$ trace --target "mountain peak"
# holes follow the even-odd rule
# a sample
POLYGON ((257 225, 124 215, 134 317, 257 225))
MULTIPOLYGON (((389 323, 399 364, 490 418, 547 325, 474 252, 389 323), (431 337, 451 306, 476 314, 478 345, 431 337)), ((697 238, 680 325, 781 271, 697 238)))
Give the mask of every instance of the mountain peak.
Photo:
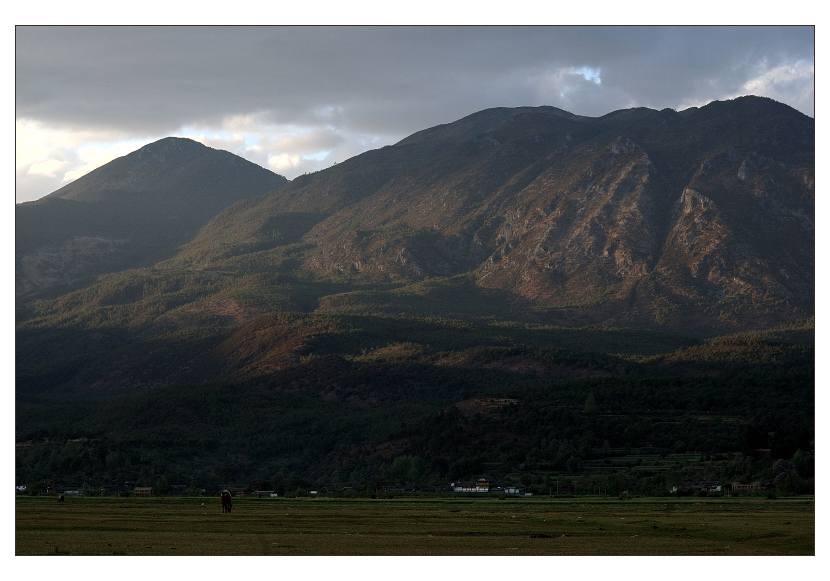
POLYGON ((246 174, 245 180, 253 180, 258 184, 255 189, 264 193, 287 183, 287 179, 227 151, 214 149, 188 138, 166 137, 112 161, 94 170, 46 197, 85 201, 101 200, 115 196, 120 197, 131 191, 131 197, 140 196, 158 199, 171 195, 189 197, 196 194, 203 195, 212 192, 219 196, 229 195, 236 198, 233 192, 238 186, 239 172, 246 174))
POLYGON ((751 95, 745 95, 721 101, 713 101, 701 107, 691 107, 680 112, 684 116, 695 114, 724 115, 728 116, 735 113, 748 116, 759 115, 793 115, 810 118, 788 105, 767 97, 751 95))
POLYGON ((552 106, 541 106, 535 107, 526 106, 522 107, 495 107, 476 112, 454 122, 440 125, 414 133, 395 145, 402 146, 435 141, 462 141, 472 139, 481 134, 488 133, 499 129, 516 119, 527 116, 532 116, 540 118, 560 118, 570 120, 578 120, 582 117, 557 108, 552 106))
POLYGON ((143 156, 149 153, 168 151, 202 151, 212 149, 199 142, 189 138, 177 137, 169 136, 148 144, 133 152, 143 156))
POLYGON ((107 163, 38 201, 16 206, 16 246, 23 268, 17 269, 17 287, 19 292, 27 292, 53 284, 79 280, 82 276, 140 265, 167 255, 223 209, 241 200, 262 195, 286 184, 287 179, 229 152, 213 149, 188 138, 167 137, 107 163), (53 262, 54 255, 62 257, 53 262))

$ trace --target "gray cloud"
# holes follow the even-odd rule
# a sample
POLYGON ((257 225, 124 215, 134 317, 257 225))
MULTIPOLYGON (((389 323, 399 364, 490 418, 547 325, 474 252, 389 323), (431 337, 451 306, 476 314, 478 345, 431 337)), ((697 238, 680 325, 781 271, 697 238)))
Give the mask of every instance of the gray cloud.
MULTIPOLYGON (((229 118, 252 116, 274 130, 264 139, 276 148, 294 139, 297 151, 271 152, 295 155, 294 173, 322 168, 333 160, 303 157, 316 139, 336 156, 392 143, 417 130, 456 119, 485 108, 499 106, 554 105, 578 114, 595 116, 632 106, 681 108, 757 91, 813 115, 814 28, 806 27, 149 27, 19 27, 16 32, 16 117, 60 132, 85 131, 136 139, 178 134, 185 130, 227 132, 229 118), (286 132, 288 127, 303 128, 306 142, 286 132)), ((236 152, 259 163, 268 156, 261 150, 248 148, 236 137, 236 152)), ((18 167, 18 191, 27 179, 18 167)))

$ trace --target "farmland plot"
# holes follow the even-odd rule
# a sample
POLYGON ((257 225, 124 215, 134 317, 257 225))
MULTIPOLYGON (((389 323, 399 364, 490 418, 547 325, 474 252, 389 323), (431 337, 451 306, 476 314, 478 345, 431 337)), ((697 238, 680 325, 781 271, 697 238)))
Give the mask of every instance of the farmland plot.
POLYGON ((598 498, 556 500, 542 499, 473 499, 423 498, 401 499, 234 499, 233 514, 223 514, 217 498, 71 498, 61 505, 52 498, 17 498, 15 551, 16 555, 521 555, 815 555, 815 516, 813 499, 639 499, 628 501, 598 498))

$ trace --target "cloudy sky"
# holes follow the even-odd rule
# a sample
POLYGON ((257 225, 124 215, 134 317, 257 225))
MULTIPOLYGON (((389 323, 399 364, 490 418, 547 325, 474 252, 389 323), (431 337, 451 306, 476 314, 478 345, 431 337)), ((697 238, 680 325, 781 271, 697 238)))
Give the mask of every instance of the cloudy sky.
POLYGON ((136 27, 18 26, 15 32, 16 202, 35 200, 107 162, 165 136, 191 137, 211 147, 226 149, 289 178, 319 170, 367 150, 394 143, 415 131, 455 120, 487 107, 552 105, 581 115, 598 116, 618 109, 639 106, 681 109, 747 94, 763 95, 785 103, 808 115, 814 116, 814 29, 810 27, 605 27, 250 27, 136 27))

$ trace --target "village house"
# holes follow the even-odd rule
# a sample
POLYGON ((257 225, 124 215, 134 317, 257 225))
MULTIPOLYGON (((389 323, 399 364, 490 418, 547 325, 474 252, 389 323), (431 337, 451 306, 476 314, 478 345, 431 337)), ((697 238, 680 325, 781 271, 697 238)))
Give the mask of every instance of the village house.
POLYGON ((134 488, 133 493, 137 496, 151 496, 152 494, 152 487, 138 487, 138 486, 134 488))
POLYGON ((531 494, 526 492, 526 487, 521 484, 517 485, 508 485, 504 487, 504 494, 527 495, 531 494))

